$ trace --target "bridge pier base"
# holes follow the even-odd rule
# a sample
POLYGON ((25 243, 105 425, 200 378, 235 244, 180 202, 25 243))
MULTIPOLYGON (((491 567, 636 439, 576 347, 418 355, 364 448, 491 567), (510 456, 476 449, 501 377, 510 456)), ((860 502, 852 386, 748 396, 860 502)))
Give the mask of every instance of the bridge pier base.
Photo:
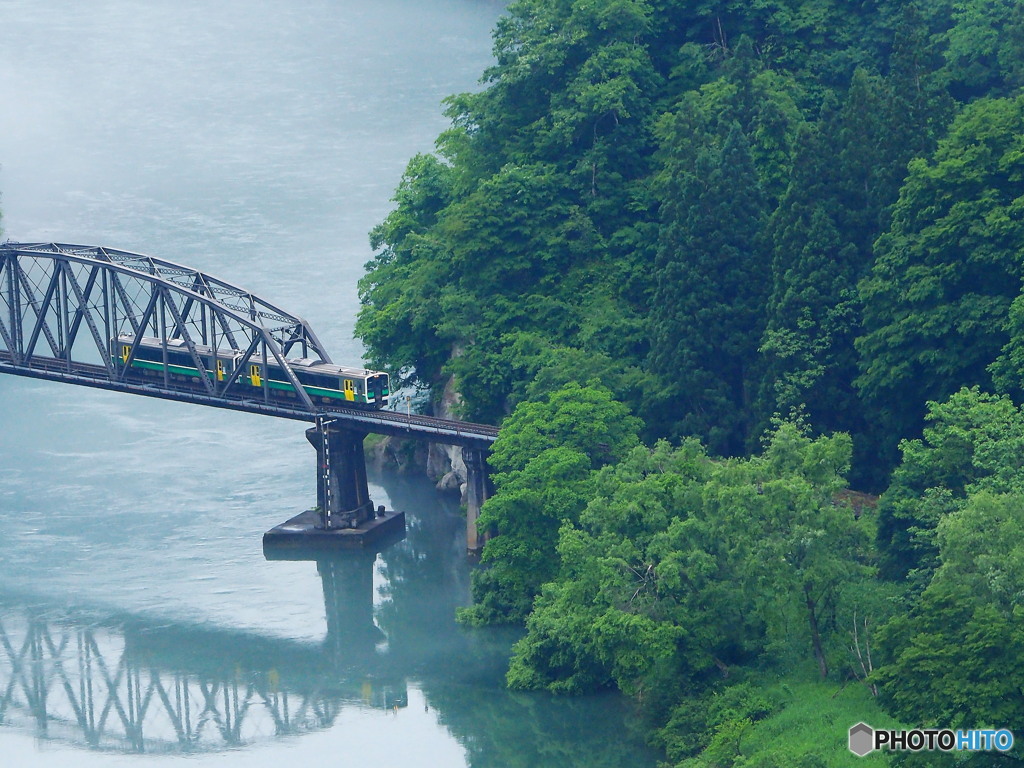
POLYGON ((466 504, 467 514, 467 550, 470 555, 478 555, 489 537, 486 531, 482 533, 478 531, 477 523, 481 508, 486 500, 493 494, 493 487, 490 481, 489 470, 486 460, 487 450, 464 447, 462 451, 467 473, 466 504))
POLYGON ((313 549, 361 549, 384 540, 395 540, 405 536, 405 512, 386 512, 382 506, 375 509, 369 495, 363 445, 366 432, 340 426, 338 422, 324 417, 317 417, 316 426, 305 431, 306 438, 317 450, 317 506, 298 515, 265 533, 263 539, 265 555, 271 557, 269 549, 274 550, 273 559, 293 559, 294 550, 313 549))
POLYGON ((373 519, 376 515, 368 490, 363 442, 367 433, 338 426, 336 422, 318 417, 317 426, 306 430, 306 439, 317 449, 317 507, 320 517, 320 527, 326 530, 341 528, 355 528, 373 519))

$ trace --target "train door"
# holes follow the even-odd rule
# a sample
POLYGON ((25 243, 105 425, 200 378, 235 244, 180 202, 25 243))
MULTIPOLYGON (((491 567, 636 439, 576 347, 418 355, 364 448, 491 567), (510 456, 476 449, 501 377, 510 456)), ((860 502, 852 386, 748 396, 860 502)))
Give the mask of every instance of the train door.
POLYGON ((253 387, 260 387, 262 383, 261 369, 259 364, 250 364, 250 380, 253 387))
POLYGON ((355 393, 353 381, 350 379, 343 379, 343 392, 345 400, 350 402, 355 400, 355 393))
POLYGON ((216 371, 216 377, 217 381, 223 382, 225 378, 225 372, 224 363, 221 359, 217 359, 215 367, 216 371))

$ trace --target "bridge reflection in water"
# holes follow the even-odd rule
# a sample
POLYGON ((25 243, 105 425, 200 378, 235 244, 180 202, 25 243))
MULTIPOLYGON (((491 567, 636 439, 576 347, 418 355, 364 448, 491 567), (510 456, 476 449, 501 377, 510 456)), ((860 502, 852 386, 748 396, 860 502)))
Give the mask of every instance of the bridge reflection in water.
POLYGON ((42 742, 100 753, 196 756, 263 745, 317 733, 335 732, 334 745, 366 728, 374 710, 443 728, 465 749, 466 764, 478 768, 591 768, 595 765, 652 768, 658 760, 631 729, 625 703, 616 697, 574 698, 512 693, 504 689, 503 673, 515 631, 496 629, 480 632, 454 627, 451 616, 468 589, 468 570, 461 566, 459 530, 464 520, 454 513, 431 521, 444 527, 446 535, 422 537, 421 521, 413 516, 408 539, 377 561, 372 554, 352 553, 315 561, 324 591, 327 632, 320 642, 275 638, 244 631, 211 628, 184 620, 153 620, 134 615, 74 612, 0 590, 0 737, 6 726, 33 734, 42 742), (385 584, 373 584, 378 568, 385 584))
POLYGON ((325 590, 329 634, 321 645, 181 625, 149 623, 136 618, 95 620, 82 616, 72 617, 0 597, 0 724, 33 731, 38 738, 76 744, 97 750, 138 753, 181 753, 214 751, 333 727, 345 707, 392 709, 407 706, 405 678, 389 671, 387 655, 377 652, 384 635, 373 623, 373 556, 358 555, 317 562, 325 590))

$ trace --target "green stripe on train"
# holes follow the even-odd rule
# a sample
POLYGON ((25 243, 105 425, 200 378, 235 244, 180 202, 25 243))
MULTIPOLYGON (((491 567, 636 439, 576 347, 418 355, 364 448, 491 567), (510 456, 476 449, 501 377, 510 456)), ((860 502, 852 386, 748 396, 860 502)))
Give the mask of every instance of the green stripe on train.
MULTIPOLYGON (((343 391, 324 389, 307 385, 303 387, 310 395, 346 400, 343 391)), ((186 375, 198 378, 200 374, 197 368, 168 364, 168 372, 179 375, 186 375)), ((294 392, 295 388, 291 383, 268 379, 268 388, 284 391, 294 392)), ((143 360, 133 360, 133 367, 137 367, 160 371, 164 368, 162 364, 143 360)), ((365 396, 356 394, 355 397, 357 402, 367 402, 365 396)), ((246 379, 251 383, 251 377, 244 376, 240 379, 246 379)))

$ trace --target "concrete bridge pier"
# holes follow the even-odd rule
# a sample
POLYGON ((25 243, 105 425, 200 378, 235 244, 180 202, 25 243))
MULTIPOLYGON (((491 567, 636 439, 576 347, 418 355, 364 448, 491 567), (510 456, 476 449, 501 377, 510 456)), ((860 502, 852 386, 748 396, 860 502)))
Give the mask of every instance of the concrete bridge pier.
POLYGON ((317 449, 317 508, 320 518, 318 527, 326 530, 355 528, 375 518, 375 512, 368 491, 363 441, 367 433, 340 426, 338 422, 319 417, 317 421, 317 426, 306 430, 306 439, 317 449))
POLYGON ((316 479, 317 507, 307 510, 266 532, 263 538, 265 555, 271 559, 308 559, 302 554, 308 550, 363 549, 405 537, 405 513, 400 511, 385 511, 383 506, 375 508, 369 496, 363 442, 367 431, 349 426, 351 422, 318 414, 315 427, 305 430, 306 438, 317 451, 316 479))
POLYGON ((488 538, 487 532, 482 533, 478 532, 477 523, 481 508, 486 500, 493 494, 493 487, 490 480, 488 466, 486 460, 488 450, 464 447, 462 451, 467 473, 466 504, 467 510, 467 551, 471 554, 479 554, 488 538))

